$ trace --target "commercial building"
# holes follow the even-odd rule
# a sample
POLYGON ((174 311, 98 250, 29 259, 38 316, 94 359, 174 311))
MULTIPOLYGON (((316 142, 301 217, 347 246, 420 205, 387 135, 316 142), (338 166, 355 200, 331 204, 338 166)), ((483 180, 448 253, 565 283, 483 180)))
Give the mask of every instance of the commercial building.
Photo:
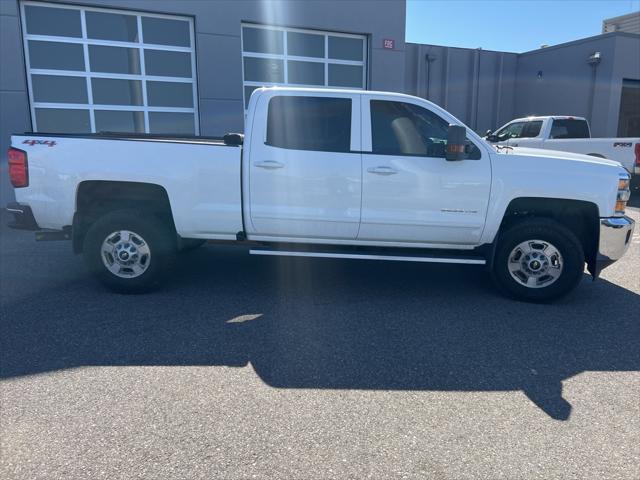
POLYGON ((304 1, 228 0, 82 0, 82 4, 71 0, 1 0, 0 9, 0 150, 3 154, 0 170, 0 204, 14 197, 6 176, 6 152, 11 132, 35 131, 64 132, 130 131, 139 133, 216 135, 243 130, 247 98, 258 85, 287 85, 355 88, 406 92, 428 98, 447 108, 477 131, 494 128, 516 116, 547 113, 584 115, 591 118, 595 135, 634 133, 639 121, 635 104, 640 88, 640 36, 619 31, 522 54, 404 43, 406 5, 403 0, 308 0, 304 1))
POLYGON ((519 54, 431 45, 406 44, 406 92, 432 100, 450 111, 476 131, 482 133, 489 129, 494 129, 514 118, 532 115, 575 115, 590 119, 593 135, 601 137, 640 136, 640 35, 623 32, 612 32, 519 54))

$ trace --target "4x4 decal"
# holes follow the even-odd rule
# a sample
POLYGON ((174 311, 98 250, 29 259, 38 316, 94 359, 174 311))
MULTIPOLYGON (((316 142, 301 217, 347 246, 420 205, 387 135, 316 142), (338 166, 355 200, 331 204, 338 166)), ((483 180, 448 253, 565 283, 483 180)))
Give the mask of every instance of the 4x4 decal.
POLYGON ((38 145, 46 145, 50 147, 56 146, 56 142, 52 140, 43 140, 27 139, 21 143, 26 144, 32 146, 37 144, 38 145))

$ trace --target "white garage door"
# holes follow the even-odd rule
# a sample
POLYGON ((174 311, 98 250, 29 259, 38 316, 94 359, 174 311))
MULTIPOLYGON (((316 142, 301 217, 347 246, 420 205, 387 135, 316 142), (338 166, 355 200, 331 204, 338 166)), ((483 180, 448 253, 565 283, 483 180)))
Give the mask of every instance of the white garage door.
POLYGON ((36 2, 21 2, 22 25, 33 127, 35 131, 57 133, 83 133, 107 131, 149 133, 198 134, 198 124, 193 22, 191 18, 98 8, 36 2))

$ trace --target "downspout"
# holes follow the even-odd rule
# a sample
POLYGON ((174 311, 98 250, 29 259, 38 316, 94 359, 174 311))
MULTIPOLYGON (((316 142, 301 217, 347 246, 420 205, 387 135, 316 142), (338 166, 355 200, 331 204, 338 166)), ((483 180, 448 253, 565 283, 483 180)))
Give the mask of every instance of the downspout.
POLYGON ((590 94, 589 95, 587 111, 587 118, 591 128, 592 126, 594 101, 596 84, 597 70, 601 60, 601 56, 600 52, 595 52, 587 58, 587 62, 591 68, 590 94))
POLYGON ((471 125, 473 130, 477 130, 478 104, 479 89, 480 67, 480 49, 476 49, 474 55, 474 66, 473 79, 474 83, 472 86, 472 92, 471 111, 469 116, 471 125))
POLYGON ((500 55, 500 59, 498 65, 497 80, 495 92, 495 105, 493 123, 494 124, 490 126, 492 131, 498 128, 499 124, 500 114, 500 110, 502 98, 503 77, 504 65, 504 51, 500 55))
POLYGON ((436 56, 431 56, 429 52, 425 56, 425 63, 427 71, 426 82, 426 93, 425 98, 429 100, 430 94, 430 82, 431 64, 436 60, 436 56))

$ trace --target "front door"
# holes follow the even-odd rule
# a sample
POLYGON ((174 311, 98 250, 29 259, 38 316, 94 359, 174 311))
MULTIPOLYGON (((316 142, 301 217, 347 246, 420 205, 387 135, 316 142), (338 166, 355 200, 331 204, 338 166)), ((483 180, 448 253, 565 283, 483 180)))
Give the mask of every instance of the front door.
POLYGON ((373 98, 369 101, 363 101, 363 149, 370 153, 363 153, 363 193, 361 227, 358 240, 382 240, 403 243, 452 244, 474 245, 479 242, 484 226, 489 199, 491 175, 489 156, 483 149, 471 144, 468 159, 461 161, 446 161, 445 156, 448 122, 437 113, 416 103, 373 98))
POLYGON ((295 241, 295 238, 332 239, 355 239, 358 231, 361 207, 360 100, 359 95, 339 94, 301 93, 297 95, 265 94, 260 99, 259 110, 267 109, 266 119, 257 123, 266 124, 264 131, 254 125, 249 162, 250 214, 251 232, 254 236, 285 237, 295 241))

